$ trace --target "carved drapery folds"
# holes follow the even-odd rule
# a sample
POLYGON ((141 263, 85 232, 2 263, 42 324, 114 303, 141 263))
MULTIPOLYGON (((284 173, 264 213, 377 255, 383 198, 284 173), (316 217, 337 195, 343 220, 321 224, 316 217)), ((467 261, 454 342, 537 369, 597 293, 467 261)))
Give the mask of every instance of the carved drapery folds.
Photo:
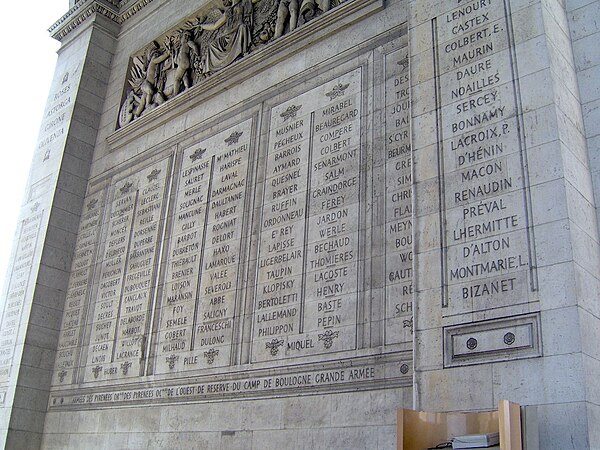
POLYGON ((127 83, 117 125, 122 127, 220 70, 275 39, 279 38, 341 3, 346 0, 223 0, 217 6, 213 5, 193 18, 149 45, 142 51, 132 57, 127 76, 127 83))

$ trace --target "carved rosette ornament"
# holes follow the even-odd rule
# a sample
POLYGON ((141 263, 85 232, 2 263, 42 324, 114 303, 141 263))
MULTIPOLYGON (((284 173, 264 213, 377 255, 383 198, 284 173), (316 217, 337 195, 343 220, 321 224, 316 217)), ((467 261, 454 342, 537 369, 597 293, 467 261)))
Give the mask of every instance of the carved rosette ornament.
POLYGON ((515 342, 516 338, 514 333, 510 332, 509 332, 504 335, 503 340, 506 345, 511 345, 515 342))
POLYGON ((68 373, 64 370, 63 370, 58 373, 59 381, 61 384, 64 380, 67 374, 68 373))
POLYGON ((469 338, 466 343, 466 345, 469 350, 473 350, 477 347, 478 343, 477 339, 473 338, 469 338))
POLYGON ((225 0, 218 4, 214 3, 204 8, 194 17, 186 21, 148 45, 144 50, 132 57, 127 76, 127 83, 118 117, 118 127, 123 127, 149 111, 159 106, 265 45, 291 32, 343 2, 345 0, 225 0))

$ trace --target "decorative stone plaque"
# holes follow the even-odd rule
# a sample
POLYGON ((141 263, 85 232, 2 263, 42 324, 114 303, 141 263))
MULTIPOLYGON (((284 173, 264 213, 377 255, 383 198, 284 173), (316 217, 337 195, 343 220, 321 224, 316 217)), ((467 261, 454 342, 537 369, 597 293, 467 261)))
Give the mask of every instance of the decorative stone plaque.
POLYGON ((252 123, 251 118, 239 125, 223 131, 184 150, 178 178, 166 271, 166 277, 161 298, 159 338, 156 362, 156 373, 169 373, 230 364, 235 313, 239 306, 238 283, 243 256, 241 244, 242 230, 246 221, 244 214, 246 200, 248 160, 251 149, 252 123))
POLYGON ((84 380, 91 381, 139 376, 145 372, 145 354, 149 338, 155 296, 157 263, 160 236, 162 231, 166 188, 170 170, 170 158, 148 166, 136 167, 129 176, 113 181, 111 200, 106 207, 104 230, 104 244, 97 270, 95 301, 90 319, 91 327, 85 367, 84 380))
POLYGON ((412 156, 410 140, 410 126, 409 63, 408 47, 405 47, 385 55, 384 63, 385 69, 385 243, 385 275, 386 279, 385 300, 385 344, 412 342, 413 326, 412 309, 413 285, 412 280, 413 248, 412 165, 412 156))
POLYGON ((89 307, 94 266, 103 218, 104 192, 102 191, 89 196, 85 203, 72 263, 72 269, 67 292, 62 324, 57 353, 55 367, 54 384, 70 384, 76 382, 74 378, 78 367, 85 328, 86 313, 89 307))
POLYGON ((267 143, 266 169, 253 322, 252 361, 260 361, 356 349, 357 308, 359 299, 358 271, 360 255, 359 234, 361 167, 361 68, 349 73, 273 108, 271 112, 269 139, 267 143))
POLYGON ((21 221, 18 239, 16 246, 15 261, 10 272, 7 282, 6 299, 1 322, 0 333, 0 383, 8 380, 10 376, 16 344, 21 324, 21 319, 27 292, 31 288, 29 285, 33 262, 37 246, 36 245, 43 213, 40 204, 36 202, 29 207, 29 215, 21 221))
POLYGON ((443 304, 447 316, 528 302, 529 292, 535 288, 535 254, 531 248, 532 234, 529 201, 527 164, 519 106, 519 93, 509 16, 510 2, 495 3, 476 1, 461 5, 434 20, 435 66, 438 112, 437 126, 442 184, 440 212, 443 226, 444 252, 443 268, 444 284, 443 304))

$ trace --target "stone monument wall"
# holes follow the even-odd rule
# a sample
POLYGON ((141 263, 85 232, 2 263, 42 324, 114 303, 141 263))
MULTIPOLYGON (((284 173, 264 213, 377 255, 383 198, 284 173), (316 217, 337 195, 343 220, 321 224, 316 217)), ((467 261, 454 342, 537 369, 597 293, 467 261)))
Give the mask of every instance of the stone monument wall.
POLYGON ((336 21, 315 20, 267 45, 160 105, 130 119, 124 117, 128 78, 142 43, 161 42, 175 24, 158 22, 167 6, 121 30, 113 60, 116 70, 107 94, 73 259, 49 402, 48 421, 58 421, 56 428, 46 428, 45 445, 162 446, 167 432, 176 447, 255 445, 327 446, 352 445, 391 447, 395 441, 395 409, 412 401, 412 225, 408 42, 403 9, 383 10, 381 3, 342 4, 330 10, 336 21), (385 19, 388 25, 373 37, 364 22, 385 19), (97 429, 92 437, 83 424, 90 419, 97 429), (345 412, 361 404, 354 415, 345 412), (373 126, 386 120, 386 128, 373 126), (330 45, 339 40, 344 48, 330 45))
POLYGON ((51 31, 63 43, 18 235, 2 321, 0 382, 6 444, 28 440, 37 448, 395 448, 396 410, 403 407, 442 411, 493 409, 501 398, 538 407, 540 449, 592 448, 598 440, 597 352, 593 343, 598 334, 598 237, 593 184, 593 94, 584 90, 595 60, 577 23, 585 6, 522 0, 387 1, 375 0, 194 3, 185 0, 132 2, 85 0, 75 3, 51 31), (53 223, 62 230, 60 241, 53 240, 53 223))

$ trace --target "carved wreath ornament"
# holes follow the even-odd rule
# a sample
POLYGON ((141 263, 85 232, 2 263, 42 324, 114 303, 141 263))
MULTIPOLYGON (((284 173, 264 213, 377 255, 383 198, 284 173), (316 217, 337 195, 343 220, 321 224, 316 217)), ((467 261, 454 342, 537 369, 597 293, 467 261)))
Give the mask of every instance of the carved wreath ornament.
POLYGON ((132 364, 130 361, 125 361, 120 365, 123 375, 127 375, 128 373, 129 368, 133 365, 132 364))
POLYGON ((204 352, 204 356, 206 359, 208 364, 213 364, 215 360, 215 357, 219 354, 219 350, 217 349, 212 348, 207 351, 204 352))
POLYGON ((328 330, 324 333, 319 335, 319 341, 323 341, 324 348, 328 349, 332 347, 333 343, 333 340, 339 336, 339 332, 337 331, 328 330))
POLYGON ((132 57, 127 76, 127 85, 119 113, 118 126, 122 127, 221 70, 272 41, 292 31, 346 0, 215 0, 212 5, 174 30, 153 42, 142 51, 132 57))
POLYGON ((282 339, 274 338, 269 342, 265 343, 265 348, 270 350, 270 354, 273 356, 277 355, 279 351, 279 347, 283 345, 284 344, 284 340, 282 339))

